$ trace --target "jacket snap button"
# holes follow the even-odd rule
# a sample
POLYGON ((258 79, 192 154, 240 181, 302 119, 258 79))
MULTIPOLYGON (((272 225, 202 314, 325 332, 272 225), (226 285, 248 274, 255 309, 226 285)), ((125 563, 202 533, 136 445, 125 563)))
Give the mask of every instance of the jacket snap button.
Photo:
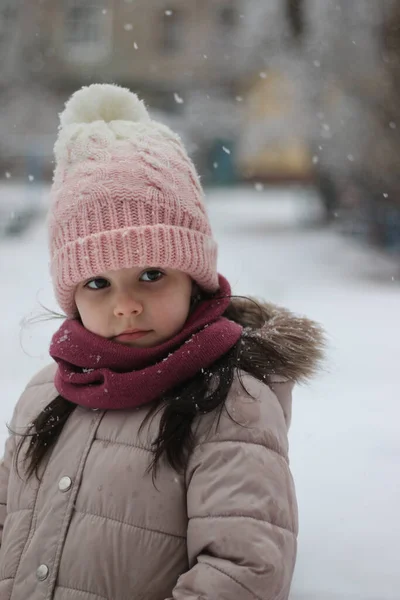
POLYGON ((72 484, 72 480, 68 477, 64 477, 60 479, 58 486, 60 491, 65 492, 69 490, 71 488, 72 484))
POLYGON ((37 578, 39 581, 43 581, 48 577, 49 571, 47 565, 43 564, 39 566, 36 572, 37 578))

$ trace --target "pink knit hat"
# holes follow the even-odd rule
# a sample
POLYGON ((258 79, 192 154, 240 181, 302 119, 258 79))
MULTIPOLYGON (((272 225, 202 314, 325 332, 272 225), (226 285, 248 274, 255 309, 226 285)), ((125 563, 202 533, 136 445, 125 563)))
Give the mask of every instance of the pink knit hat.
POLYGON ((188 274, 205 290, 212 292, 218 290, 217 257, 217 244, 213 238, 204 203, 204 195, 194 165, 189 158, 179 137, 167 127, 151 119, 142 101, 127 89, 112 84, 93 84, 78 91, 70 98, 60 116, 59 134, 54 148, 56 161, 48 220, 51 273, 57 301, 68 316, 75 316, 74 289, 79 282, 106 271, 136 266, 155 266, 178 269, 188 274))

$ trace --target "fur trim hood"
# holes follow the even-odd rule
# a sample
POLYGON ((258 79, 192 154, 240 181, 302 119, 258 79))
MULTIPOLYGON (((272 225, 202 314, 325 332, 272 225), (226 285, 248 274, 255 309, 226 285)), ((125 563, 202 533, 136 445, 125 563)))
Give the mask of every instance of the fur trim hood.
MULTIPOLYGON (((236 299, 232 300, 229 317, 240 323, 244 328, 242 339, 257 339, 260 343, 260 348, 265 350, 271 374, 277 375, 296 383, 303 383, 308 381, 324 367, 325 357, 326 337, 323 328, 317 323, 304 316, 295 314, 285 308, 251 298, 236 299)), ((261 361, 261 357, 255 352, 253 359, 261 361)))

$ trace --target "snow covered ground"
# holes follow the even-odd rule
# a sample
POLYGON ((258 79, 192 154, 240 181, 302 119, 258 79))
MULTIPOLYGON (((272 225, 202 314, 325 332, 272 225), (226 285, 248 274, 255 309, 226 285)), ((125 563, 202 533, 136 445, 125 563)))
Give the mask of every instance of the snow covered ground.
MULTIPOLYGON (((322 322, 328 332, 330 344, 328 369, 309 387, 298 388, 295 393, 291 442, 292 467, 298 491, 301 531, 292 600, 400 600, 400 402, 398 386, 400 286, 394 263, 325 229, 310 226, 318 211, 318 203, 312 193, 294 189, 257 191, 240 189, 214 191, 208 197, 210 215, 220 246, 219 270, 230 279, 234 293, 255 295, 279 303, 322 322)), ((2 285, 0 300, 0 379, 3 391, 0 413, 0 443, 2 448, 13 407, 28 378, 48 362, 47 349, 50 335, 57 328, 59 320, 20 328, 21 319, 41 313, 39 302, 55 309, 47 268, 46 233, 43 223, 37 223, 21 238, 0 240, 0 274, 2 285)))

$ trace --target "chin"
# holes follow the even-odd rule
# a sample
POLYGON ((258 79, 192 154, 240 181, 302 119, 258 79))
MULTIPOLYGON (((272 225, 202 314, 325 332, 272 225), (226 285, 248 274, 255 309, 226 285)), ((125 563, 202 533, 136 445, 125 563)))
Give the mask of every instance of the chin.
POLYGON ((134 341, 118 342, 120 345, 124 345, 129 347, 138 348, 147 348, 155 346, 161 343, 160 341, 156 340, 132 340, 134 341))

